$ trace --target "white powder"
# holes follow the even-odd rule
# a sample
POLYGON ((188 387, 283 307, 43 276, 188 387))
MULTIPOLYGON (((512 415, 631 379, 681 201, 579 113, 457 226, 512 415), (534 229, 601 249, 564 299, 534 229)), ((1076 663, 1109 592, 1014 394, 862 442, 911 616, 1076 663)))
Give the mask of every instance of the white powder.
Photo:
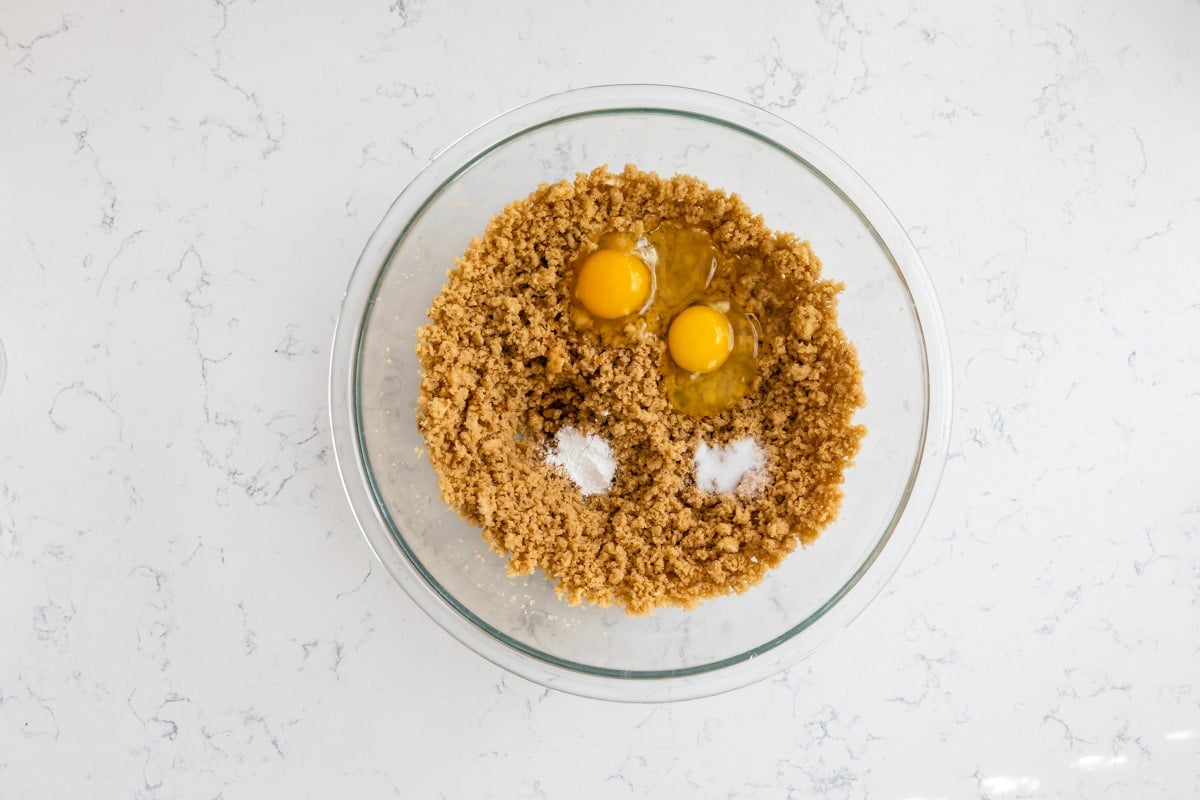
POLYGON ((757 489, 763 477, 764 455, 757 441, 750 436, 734 441, 725 446, 710 447, 707 443, 702 442, 698 445, 694 460, 696 484, 702 491, 728 494, 740 489, 749 493, 757 489))
POLYGON ((562 468, 585 496, 606 492, 611 485, 616 466, 610 446, 601 438, 594 434, 584 435, 572 427, 566 426, 556 433, 555 446, 548 453, 546 459, 548 463, 562 468))

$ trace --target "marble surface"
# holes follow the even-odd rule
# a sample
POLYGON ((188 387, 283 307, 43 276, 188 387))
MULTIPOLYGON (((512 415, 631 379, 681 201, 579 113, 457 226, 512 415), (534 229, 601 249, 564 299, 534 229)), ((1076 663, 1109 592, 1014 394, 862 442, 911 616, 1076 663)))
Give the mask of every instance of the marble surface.
POLYGON ((9 360, 0 401, 0 797, 224 798, 295 797, 531 798, 586 797, 996 798, 1197 798, 1200 787, 1200 325, 1200 3, 822 0, 754 14, 723 3, 448 3, 411 0, 334 3, 8 0, 0 6, 0 332, 9 360), (432 625, 373 561, 341 495, 326 416, 326 362, 340 296, 360 248, 395 194, 443 144, 499 111, 551 92, 588 84, 639 81, 695 85, 763 105, 816 134, 858 168, 907 224, 942 296, 955 355, 956 427, 946 474, 925 531, 888 589, 847 631, 781 677, 719 697, 665 706, 614 705, 546 691, 487 664, 432 625))

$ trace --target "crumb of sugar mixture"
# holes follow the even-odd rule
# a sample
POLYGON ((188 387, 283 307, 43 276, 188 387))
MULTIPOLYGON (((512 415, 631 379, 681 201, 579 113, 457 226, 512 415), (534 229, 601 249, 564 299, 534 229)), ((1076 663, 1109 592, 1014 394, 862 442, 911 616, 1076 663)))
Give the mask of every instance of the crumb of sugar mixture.
POLYGON ((541 567, 567 601, 619 606, 636 615, 667 604, 689 608, 704 598, 744 591, 801 544, 811 544, 839 511, 842 477, 866 431, 851 418, 865 402, 856 352, 836 323, 836 299, 841 285, 820 278, 820 263, 807 244, 789 233, 774 233, 736 196, 717 190, 690 176, 659 177, 630 166, 616 175, 603 168, 539 189, 501 211, 457 262, 417 338, 422 370, 417 418, 445 501, 482 530, 486 542, 508 558, 509 573, 520 576, 541 567), (720 414, 696 417, 675 411, 662 390, 667 338, 646 330, 634 317, 616 342, 572 322, 573 266, 612 230, 641 236, 665 221, 708 229, 720 253, 745 265, 722 289, 761 325, 756 378, 748 395, 720 414), (717 448, 750 438, 762 449, 753 492, 718 493, 696 485, 697 447, 717 448), (560 429, 606 441, 617 466, 608 491, 585 496, 565 471, 550 460, 560 429))

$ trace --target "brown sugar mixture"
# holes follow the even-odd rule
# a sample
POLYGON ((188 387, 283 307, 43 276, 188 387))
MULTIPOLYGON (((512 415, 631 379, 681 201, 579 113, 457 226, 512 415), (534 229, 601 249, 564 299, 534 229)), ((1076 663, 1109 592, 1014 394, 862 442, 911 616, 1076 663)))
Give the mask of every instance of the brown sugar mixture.
POLYGON ((568 602, 619 606, 636 615, 664 605, 691 607, 704 598, 746 590, 799 545, 812 543, 839 512, 842 477, 866 431, 851 418, 865 403, 857 354, 836 322, 836 297, 842 286, 820 277, 821 264, 807 244, 789 233, 774 233, 736 196, 711 188, 692 176, 664 178, 629 167, 617 175, 602 168, 538 190, 504 209, 458 261, 418 335, 417 351, 423 368, 417 417, 445 501, 461 513, 507 561, 513 576, 542 568, 568 602), (599 248, 676 242, 689 237, 715 250, 708 282, 683 298, 660 262, 656 268, 658 292, 646 307, 615 320, 590 320, 580 309, 576 291, 581 264, 599 248), (683 374, 666 336, 670 318, 696 298, 743 321, 733 332, 753 330, 753 343, 733 348, 734 379, 689 396, 707 377, 683 374), (584 495, 564 470, 546 461, 557 434, 568 427, 608 443, 616 469, 606 492, 584 495), (761 476, 728 493, 702 490, 694 472, 698 448, 719 447, 750 437, 762 451, 761 476))

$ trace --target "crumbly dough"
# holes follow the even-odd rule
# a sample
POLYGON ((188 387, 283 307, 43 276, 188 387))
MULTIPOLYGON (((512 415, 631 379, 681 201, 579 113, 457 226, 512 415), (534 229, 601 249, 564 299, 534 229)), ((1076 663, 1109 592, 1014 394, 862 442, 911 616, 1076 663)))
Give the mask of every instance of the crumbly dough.
POLYGON ((740 199, 685 175, 666 178, 628 166, 618 175, 601 168, 537 190, 501 211, 458 261, 417 337, 422 376, 417 416, 444 500, 477 526, 493 549, 508 556, 509 574, 522 575, 541 567, 569 603, 615 604, 636 615, 667 604, 689 608, 704 598, 748 589, 800 544, 810 544, 839 511, 843 470, 851 463, 866 429, 850 421, 865 400, 856 352, 836 322, 836 297, 842 285, 820 278, 820 263, 807 244, 789 233, 774 233, 740 199), (738 306, 757 317, 762 329, 757 381, 748 395, 722 414, 696 418, 675 411, 661 389, 666 341, 630 323, 619 347, 571 323, 572 266, 606 231, 650 232, 663 220, 708 228, 722 255, 756 264, 724 287, 738 306), (693 457, 701 440, 718 445, 752 435, 765 452, 767 478, 753 495, 713 495, 698 490, 693 477, 693 457), (544 461, 555 432, 567 424, 610 442, 618 467, 610 492, 585 498, 563 472, 544 461))

